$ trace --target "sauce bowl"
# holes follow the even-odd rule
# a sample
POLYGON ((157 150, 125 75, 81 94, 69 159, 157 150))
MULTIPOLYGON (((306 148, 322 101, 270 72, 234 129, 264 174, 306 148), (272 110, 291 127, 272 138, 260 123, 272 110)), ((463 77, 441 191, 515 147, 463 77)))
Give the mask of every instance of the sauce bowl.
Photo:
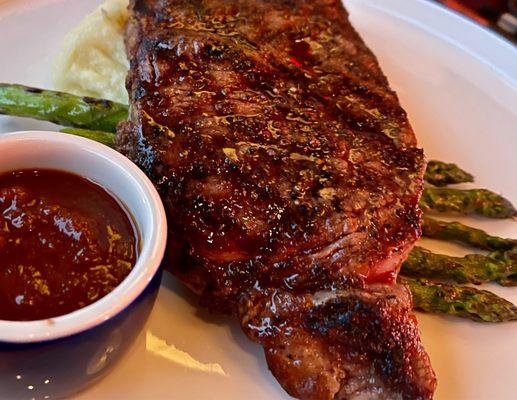
POLYGON ((106 146, 87 139, 61 133, 40 131, 28 131, 0 135, 0 173, 23 169, 56 169, 80 175, 102 186, 123 204, 133 219, 140 236, 140 251, 136 264, 126 279, 109 294, 88 306, 68 314, 50 319, 34 321, 10 321, 0 320, 0 399, 53 399, 69 395, 85 388, 103 377, 132 344, 144 326, 154 304, 159 287, 162 273, 161 266, 165 250, 167 230, 165 213, 159 196, 152 183, 136 165, 120 154, 106 146))

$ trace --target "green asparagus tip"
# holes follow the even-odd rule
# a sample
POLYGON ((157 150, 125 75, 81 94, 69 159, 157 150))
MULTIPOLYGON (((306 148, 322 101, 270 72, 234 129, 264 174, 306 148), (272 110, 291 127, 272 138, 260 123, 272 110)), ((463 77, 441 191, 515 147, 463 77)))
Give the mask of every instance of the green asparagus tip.
POLYGON ((402 266, 401 271, 404 275, 416 278, 427 278, 460 283, 468 283, 479 284, 493 281, 506 285, 515 285, 514 281, 517 275, 517 250, 501 251, 492 252, 487 255, 475 254, 471 254, 464 257, 455 257, 442 254, 437 254, 423 248, 416 246, 412 251, 402 266))
POLYGON ((422 227, 423 229, 423 236, 435 239, 444 240, 450 240, 460 242, 478 248, 491 251, 501 251, 510 250, 517 246, 517 240, 499 237, 490 235, 482 230, 465 225, 458 222, 449 222, 438 220, 424 215, 422 227))
POLYGON ((440 212, 455 212, 465 214, 475 214, 485 216, 491 218, 508 218, 517 216, 517 211, 509 200, 495 193, 485 189, 478 189, 464 190, 449 188, 437 188, 432 187, 424 189, 420 204, 423 210, 432 210, 440 212))
POLYGON ((434 160, 429 160, 425 174, 425 179, 427 182, 440 187, 452 184, 471 182, 475 181, 473 175, 463 170, 455 164, 451 163, 446 163, 434 160))
POLYGON ((491 292, 470 287, 438 283, 423 279, 413 279, 400 276, 398 282, 408 285, 413 295, 414 309, 430 313, 453 315, 479 322, 489 322, 494 323, 514 321, 517 320, 517 306, 491 292))

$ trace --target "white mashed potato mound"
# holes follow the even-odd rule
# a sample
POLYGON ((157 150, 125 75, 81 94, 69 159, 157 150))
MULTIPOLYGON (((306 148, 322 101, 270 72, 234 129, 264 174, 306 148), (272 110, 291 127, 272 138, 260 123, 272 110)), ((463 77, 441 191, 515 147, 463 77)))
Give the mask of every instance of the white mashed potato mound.
POLYGON ((127 104, 128 96, 125 87, 125 80, 129 67, 124 45, 124 27, 128 17, 127 7, 129 0, 108 0, 83 20, 79 26, 66 35, 59 54, 55 62, 53 72, 53 78, 56 89, 75 94, 103 98, 127 104))

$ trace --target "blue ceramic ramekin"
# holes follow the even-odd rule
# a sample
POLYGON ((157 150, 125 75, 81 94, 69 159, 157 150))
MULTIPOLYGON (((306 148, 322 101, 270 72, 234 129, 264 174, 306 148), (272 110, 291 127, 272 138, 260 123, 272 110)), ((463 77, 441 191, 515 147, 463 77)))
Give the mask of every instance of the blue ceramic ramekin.
POLYGON ((126 279, 111 293, 89 306, 66 315, 44 320, 26 322, 0 321, 0 399, 53 399, 63 397, 82 389, 103 377, 129 347, 143 327, 152 308, 158 291, 162 271, 161 266, 166 244, 166 217, 160 198, 153 185, 137 166, 115 151, 105 146, 83 138, 52 132, 31 131, 0 135, 0 173, 18 169, 35 168, 48 168, 66 171, 83 176, 103 186, 125 205, 132 216, 140 235, 140 253, 136 264, 126 279))

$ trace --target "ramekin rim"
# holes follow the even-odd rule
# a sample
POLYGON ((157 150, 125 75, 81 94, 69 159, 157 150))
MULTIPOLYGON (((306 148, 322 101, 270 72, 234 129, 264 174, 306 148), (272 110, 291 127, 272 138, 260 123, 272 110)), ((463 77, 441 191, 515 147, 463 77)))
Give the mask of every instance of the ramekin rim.
POLYGON ((119 314, 129 306, 142 294, 158 271, 164 256, 166 244, 167 226, 165 211, 159 195, 151 181, 147 177, 132 161, 116 151, 104 145, 88 139, 72 135, 50 131, 20 131, 0 134, 0 149, 9 142, 16 141, 50 142, 79 147, 78 152, 89 152, 106 159, 126 172, 134 182, 138 184, 139 191, 145 195, 146 208, 152 229, 149 240, 144 241, 139 257, 133 269, 126 279, 107 295, 92 304, 68 314, 49 319, 33 321, 12 321, 0 320, 0 343, 26 344, 50 341, 67 337, 85 332, 109 320, 119 314))

